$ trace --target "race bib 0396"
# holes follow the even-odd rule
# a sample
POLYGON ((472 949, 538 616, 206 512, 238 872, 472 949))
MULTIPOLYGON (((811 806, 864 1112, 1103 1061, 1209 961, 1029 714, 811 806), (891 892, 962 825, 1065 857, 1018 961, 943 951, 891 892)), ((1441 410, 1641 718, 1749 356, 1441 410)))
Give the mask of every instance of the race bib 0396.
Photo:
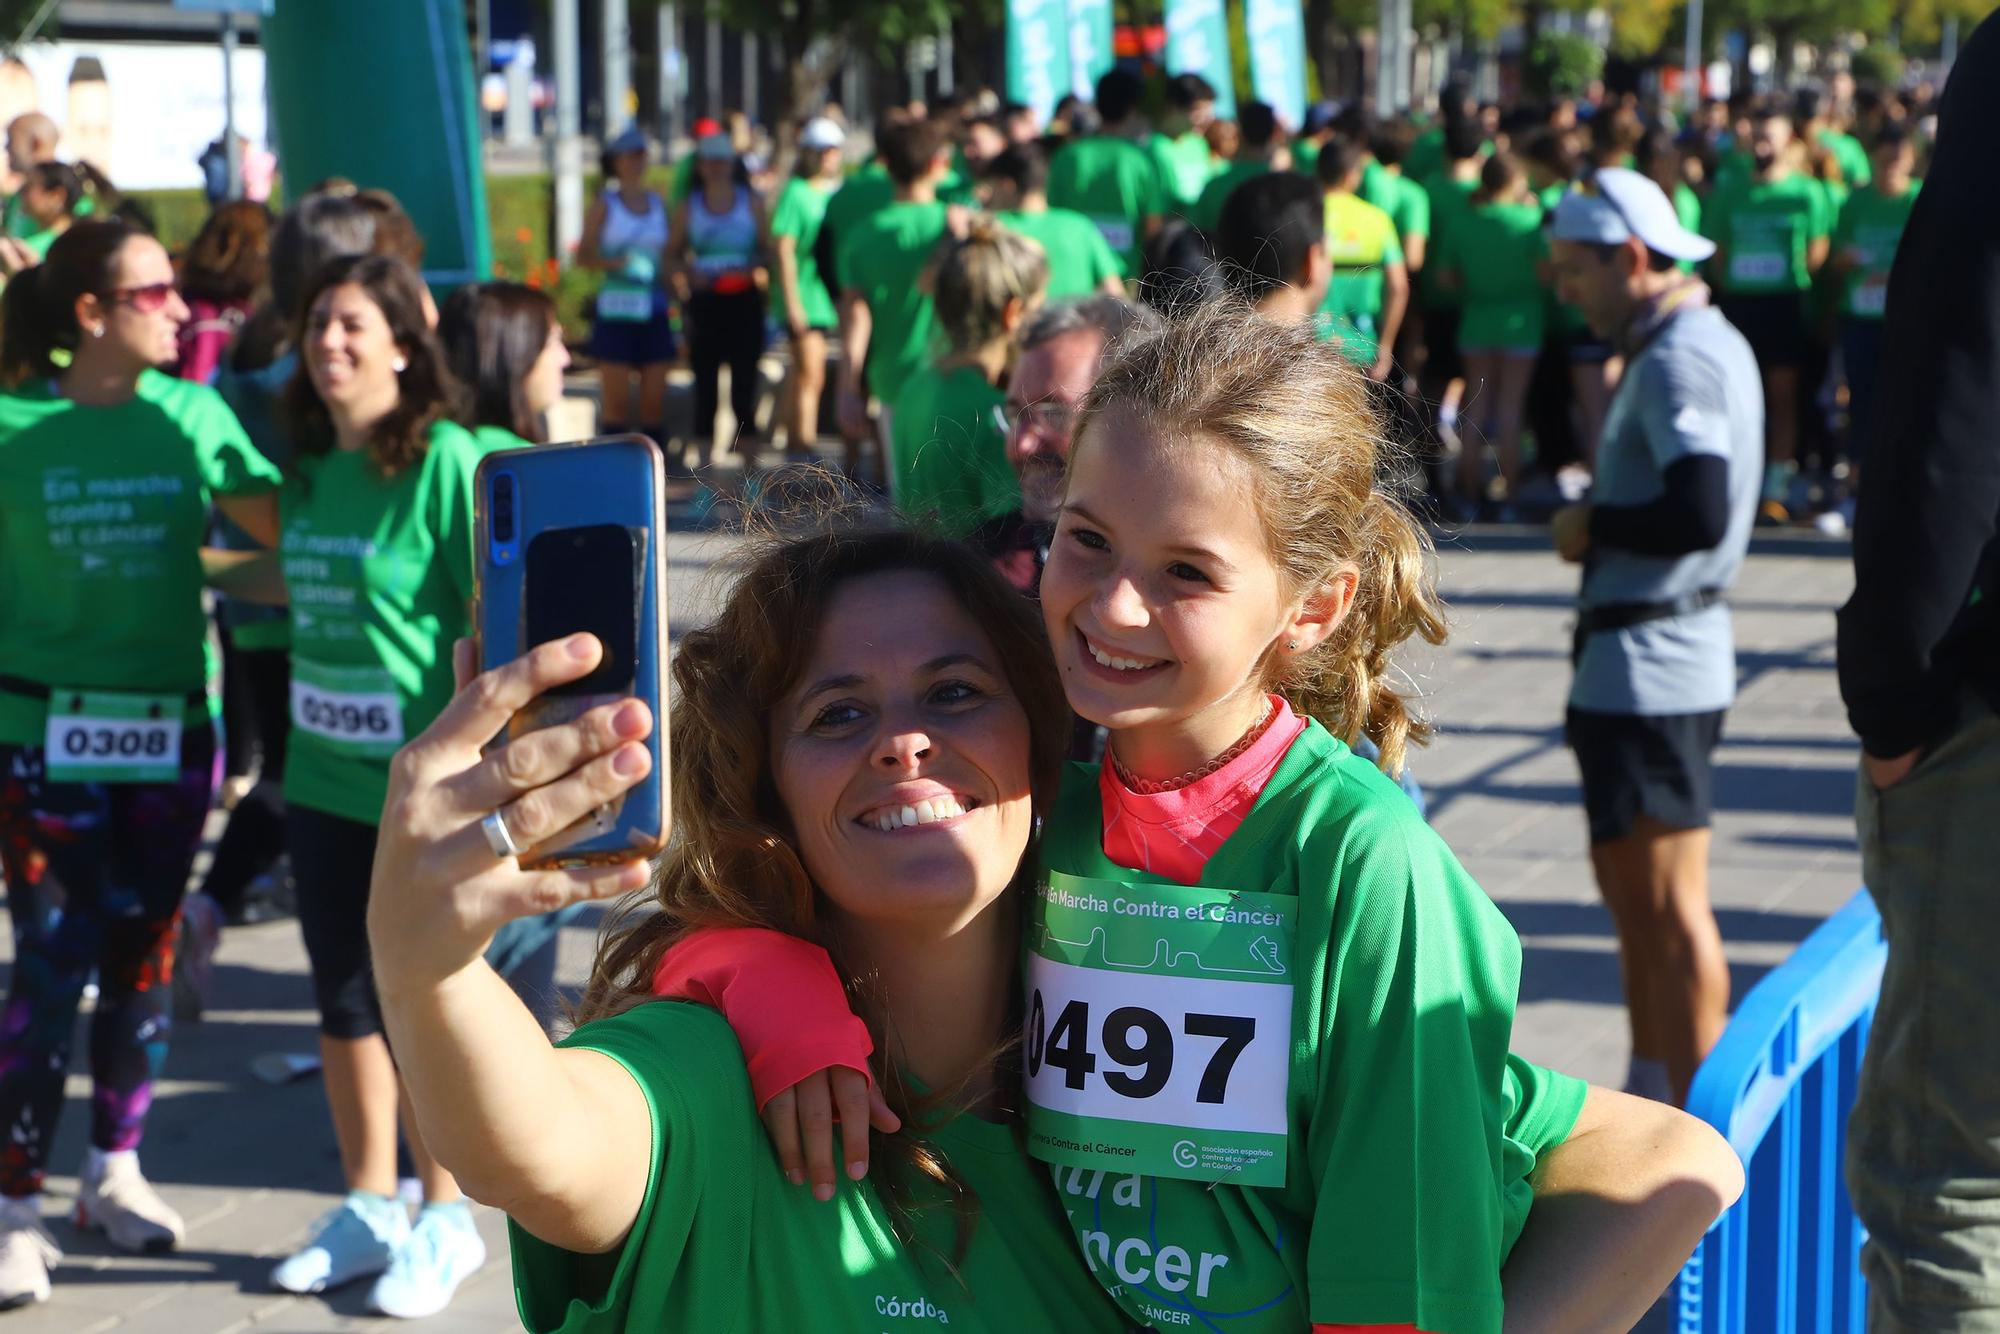
POLYGON ((52 689, 44 741, 46 774, 52 782, 136 783, 172 782, 179 777, 184 698, 173 694, 157 695, 52 689))
POLYGON ((1026 966, 1028 1007, 1025 1036, 1029 1151, 1043 1161, 1077 1167, 1254 1186, 1282 1186, 1286 1172, 1287 1118, 1297 901, 1293 897, 1205 888, 1085 879, 1052 871, 1035 893, 1026 966))
POLYGON ((402 711, 399 697, 388 671, 378 668, 337 668, 295 658, 291 692, 293 725, 341 752, 361 757, 386 758, 399 748, 404 740, 402 711))

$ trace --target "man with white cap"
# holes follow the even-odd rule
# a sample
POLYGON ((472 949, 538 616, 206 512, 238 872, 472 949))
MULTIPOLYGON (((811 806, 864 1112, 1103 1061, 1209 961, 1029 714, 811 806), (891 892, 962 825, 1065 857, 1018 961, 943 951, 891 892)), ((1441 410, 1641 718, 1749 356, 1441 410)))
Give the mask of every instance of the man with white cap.
POLYGON ((1707 885, 1713 751, 1734 692, 1735 668, 1730 613, 1723 599, 1746 554, 1762 477, 1764 409, 1760 372, 1746 339, 1710 305, 1707 287, 1678 263, 1708 259, 1715 246, 1680 225, 1673 204, 1653 181, 1634 171, 1606 167, 1564 197, 1554 212, 1551 251, 1559 294, 1627 359, 1605 421, 1592 502, 1563 508, 1553 518, 1555 544, 1563 559, 1583 564, 1566 733, 1581 770, 1593 870, 1617 927, 1633 1043, 1629 1091, 1678 1102, 1727 1019, 1729 975, 1707 885))

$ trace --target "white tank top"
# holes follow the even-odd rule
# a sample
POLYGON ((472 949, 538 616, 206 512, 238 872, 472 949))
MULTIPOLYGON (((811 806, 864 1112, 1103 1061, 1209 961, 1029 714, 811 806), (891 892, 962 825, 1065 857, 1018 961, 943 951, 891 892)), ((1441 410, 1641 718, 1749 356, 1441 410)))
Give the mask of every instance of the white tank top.
POLYGON ((633 253, 645 253, 657 262, 663 255, 669 240, 668 212, 664 201, 657 192, 647 191, 647 207, 645 213, 635 213, 626 206, 619 191, 614 188, 605 192, 606 209, 600 233, 599 250, 607 258, 620 258, 633 253))

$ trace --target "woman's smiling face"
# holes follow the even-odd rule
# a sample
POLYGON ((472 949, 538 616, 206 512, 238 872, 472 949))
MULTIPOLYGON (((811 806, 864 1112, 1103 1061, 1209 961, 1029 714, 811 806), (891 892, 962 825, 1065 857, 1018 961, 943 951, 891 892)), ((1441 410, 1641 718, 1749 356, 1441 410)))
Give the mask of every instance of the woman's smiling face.
POLYGON ((806 670, 774 710, 771 738, 773 779, 805 868, 834 907, 847 917, 951 928, 977 916, 1012 884, 1032 833, 1030 726, 990 639, 941 579, 915 570, 859 576, 839 587, 829 602, 806 670))

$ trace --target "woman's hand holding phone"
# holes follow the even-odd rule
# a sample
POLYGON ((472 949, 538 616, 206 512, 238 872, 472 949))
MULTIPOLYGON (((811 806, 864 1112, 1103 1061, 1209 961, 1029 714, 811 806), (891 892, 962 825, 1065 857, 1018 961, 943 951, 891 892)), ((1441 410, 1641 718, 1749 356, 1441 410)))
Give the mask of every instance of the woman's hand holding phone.
POLYGON ((590 634, 543 644, 505 665, 476 676, 473 641, 459 640, 453 653, 457 693, 438 719, 395 757, 377 848, 368 925, 378 983, 384 994, 438 984, 479 960, 498 928, 509 920, 555 910, 577 901, 615 896, 644 886, 650 871, 643 859, 571 869, 524 870, 516 857, 497 855, 481 822, 497 811, 523 856, 642 781, 653 763, 644 741, 655 725, 651 709, 636 698, 605 704, 561 725, 547 727, 486 753, 517 712, 544 692, 590 674, 603 650, 590 634))

